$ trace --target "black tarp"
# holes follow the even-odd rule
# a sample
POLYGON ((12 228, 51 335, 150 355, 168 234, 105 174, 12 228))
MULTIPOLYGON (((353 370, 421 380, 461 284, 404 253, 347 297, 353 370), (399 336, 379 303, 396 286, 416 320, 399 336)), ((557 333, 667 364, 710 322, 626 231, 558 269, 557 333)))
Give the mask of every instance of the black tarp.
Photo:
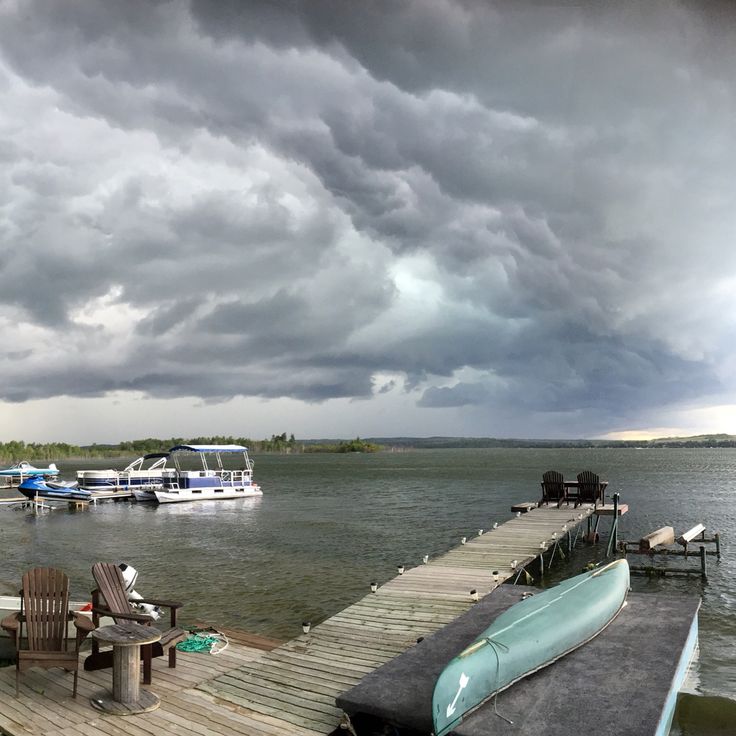
MULTIPOLYGON (((551 665, 517 683, 497 696, 497 711, 515 723, 509 724, 495 714, 492 700, 473 713, 454 731, 459 736, 491 736, 497 734, 540 736, 565 736, 594 733, 598 736, 649 736, 655 733, 699 604, 699 598, 654 594, 630 594, 625 608, 599 636, 551 665)), ((336 699, 337 705, 350 715, 365 714, 399 727, 427 734, 432 730, 431 701, 434 685, 445 664, 469 644, 504 610, 520 600, 524 587, 505 585, 498 588, 448 625, 368 675, 336 699)))

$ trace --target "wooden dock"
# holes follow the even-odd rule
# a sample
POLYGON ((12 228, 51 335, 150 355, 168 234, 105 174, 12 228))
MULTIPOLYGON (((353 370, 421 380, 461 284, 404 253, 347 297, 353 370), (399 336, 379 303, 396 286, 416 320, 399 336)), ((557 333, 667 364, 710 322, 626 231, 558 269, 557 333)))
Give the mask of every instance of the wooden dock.
POLYGON ((471 591, 482 597, 506 580, 520 576, 534 560, 548 560, 556 552, 567 554, 583 525, 593 514, 593 505, 538 508, 472 538, 440 556, 406 571, 296 639, 272 648, 254 648, 247 639, 232 643, 221 656, 180 653, 176 670, 168 670, 163 659, 156 659, 152 690, 161 697, 161 708, 150 713, 126 717, 104 716, 92 708, 87 699, 91 693, 110 686, 110 671, 80 672, 80 695, 75 702, 71 696, 71 676, 54 669, 47 673, 36 669, 22 677, 22 698, 14 699, 14 667, 0 669, 0 728, 10 736, 37 734, 60 736, 106 734, 110 736, 150 736, 163 733, 210 736, 232 734, 313 736, 330 733, 339 726, 341 712, 335 705, 335 696, 355 685, 362 677, 457 617, 475 602, 471 591))
POLYGON ((59 498, 48 498, 40 496, 33 499, 29 499, 21 495, 17 497, 7 498, 0 498, 0 506, 12 506, 31 509, 35 512, 43 510, 68 509, 83 509, 100 502, 130 500, 134 497, 132 491, 124 490, 100 490, 93 492, 92 497, 86 500, 82 499, 76 499, 72 500, 59 498))

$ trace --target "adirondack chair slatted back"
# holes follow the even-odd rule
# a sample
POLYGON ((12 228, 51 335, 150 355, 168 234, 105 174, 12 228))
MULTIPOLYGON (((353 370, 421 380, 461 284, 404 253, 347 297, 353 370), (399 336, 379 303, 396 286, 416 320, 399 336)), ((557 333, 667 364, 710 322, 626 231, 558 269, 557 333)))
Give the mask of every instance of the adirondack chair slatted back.
MULTIPOLYGON (((100 614, 111 616, 117 624, 124 624, 133 621, 146 625, 152 625, 153 617, 135 610, 128 599, 125 583, 121 569, 113 563, 98 562, 93 565, 92 573, 98 588, 92 592, 93 612, 93 622, 98 623, 100 614), (99 600, 100 594, 104 599, 104 607, 99 600)), ((182 606, 181 602, 149 599, 148 603, 170 609, 170 628, 162 631, 160 641, 144 645, 141 649, 143 661, 143 684, 151 684, 151 659, 168 652, 169 668, 176 667, 176 644, 186 639, 189 632, 176 626, 176 611, 182 606)), ((94 670, 112 666, 112 659, 108 656, 109 652, 101 652, 95 639, 92 643, 92 653, 85 659, 85 669, 94 670)))
POLYGON ((124 613, 129 613, 133 612, 125 590, 125 583, 120 568, 112 563, 95 563, 92 569, 93 576, 98 586, 99 591, 103 597, 107 606, 111 612, 116 624, 125 623, 125 619, 116 618, 113 612, 124 613))
POLYGON ((551 470, 544 473, 542 482, 543 492, 543 502, 559 502, 565 499, 565 491, 563 474, 557 471, 551 470))
POLYGON ((58 668, 74 672, 73 697, 77 695, 78 669, 79 664, 78 657, 81 643, 94 628, 93 621, 78 612, 69 612, 69 579, 64 572, 50 568, 35 568, 23 574, 20 610, 5 617, 0 623, 0 627, 7 631, 15 646, 16 676, 16 697, 20 694, 20 674, 33 667, 58 668), (71 648, 68 625, 71 621, 76 631, 71 648))
POLYGON ((22 607, 21 625, 25 622, 25 633, 28 651, 60 651, 65 649, 67 626, 69 618, 69 581, 67 575, 59 570, 47 568, 36 568, 25 573, 22 578, 22 607))
POLYGON ((578 485, 578 499, 579 503, 592 503, 597 504, 602 498, 602 491, 599 476, 591 471, 583 471, 577 475, 578 485))

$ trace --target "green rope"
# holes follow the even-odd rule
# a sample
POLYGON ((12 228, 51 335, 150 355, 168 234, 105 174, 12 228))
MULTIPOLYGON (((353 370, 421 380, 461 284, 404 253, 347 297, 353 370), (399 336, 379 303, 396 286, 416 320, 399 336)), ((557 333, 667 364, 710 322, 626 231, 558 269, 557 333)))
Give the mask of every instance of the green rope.
POLYGON ((223 647, 223 636, 218 632, 214 632, 210 630, 198 630, 194 627, 190 629, 189 635, 185 641, 178 642, 175 649, 186 652, 202 652, 211 653, 214 647, 218 647, 217 651, 222 651, 223 647))

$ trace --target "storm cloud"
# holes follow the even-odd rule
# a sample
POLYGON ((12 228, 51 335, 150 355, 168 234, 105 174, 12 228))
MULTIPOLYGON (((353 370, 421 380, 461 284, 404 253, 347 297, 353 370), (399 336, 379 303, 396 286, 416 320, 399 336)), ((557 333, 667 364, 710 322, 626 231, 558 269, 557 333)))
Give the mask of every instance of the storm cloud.
MULTIPOLYGON (((736 15, 726 4, 665 1, 606 4, 419 0, 346 3, 335 0, 119 2, 0 0, 0 279, 0 325, 5 346, 0 399, 9 402, 134 393, 153 398, 226 402, 234 397, 286 398, 316 406, 332 399, 411 400, 420 411, 453 411, 452 435, 587 436, 658 424, 668 411, 734 402, 735 226, 736 15)), ((366 401, 352 403, 358 423, 366 401)))

